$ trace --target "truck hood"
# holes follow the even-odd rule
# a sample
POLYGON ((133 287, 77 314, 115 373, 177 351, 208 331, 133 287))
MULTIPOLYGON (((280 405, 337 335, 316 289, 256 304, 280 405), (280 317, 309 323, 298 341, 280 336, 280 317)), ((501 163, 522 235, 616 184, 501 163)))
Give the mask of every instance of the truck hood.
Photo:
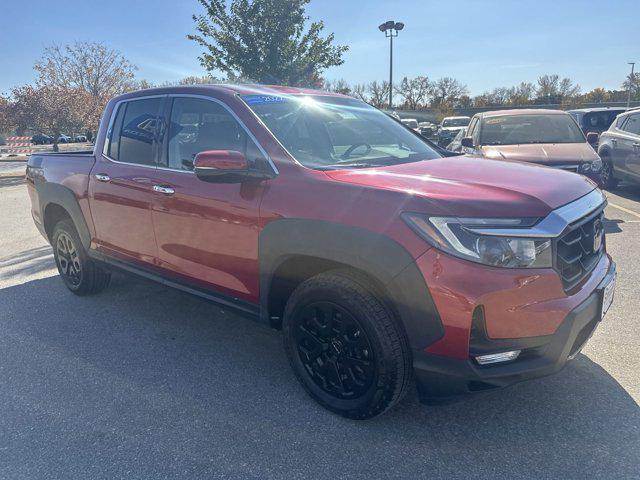
POLYGON ((586 143, 558 144, 526 144, 516 145, 482 146, 482 152, 485 157, 494 159, 522 161, 542 164, 550 166, 593 161, 599 158, 591 145, 586 143))
POLYGON ((453 127, 442 127, 439 131, 452 133, 456 132, 460 132, 459 131, 464 129, 468 127, 464 126, 457 126, 453 127))
POLYGON ((468 156, 458 156, 376 168, 334 170, 325 173, 334 180, 372 188, 404 193, 402 209, 435 215, 490 217, 544 217, 552 210, 586 195, 595 188, 595 184, 583 176, 568 172, 520 162, 508 162, 468 156))

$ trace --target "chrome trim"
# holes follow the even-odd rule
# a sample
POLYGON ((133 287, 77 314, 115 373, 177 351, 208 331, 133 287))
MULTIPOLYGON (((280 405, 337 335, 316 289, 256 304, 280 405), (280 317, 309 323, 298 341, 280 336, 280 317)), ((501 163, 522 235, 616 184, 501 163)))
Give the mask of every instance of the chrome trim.
POLYGON ((482 235, 535 238, 554 238, 560 236, 567 227, 576 221, 589 215, 606 204, 606 198, 600 189, 595 189, 586 195, 549 213, 546 217, 534 226, 529 228, 466 228, 471 232, 482 235))

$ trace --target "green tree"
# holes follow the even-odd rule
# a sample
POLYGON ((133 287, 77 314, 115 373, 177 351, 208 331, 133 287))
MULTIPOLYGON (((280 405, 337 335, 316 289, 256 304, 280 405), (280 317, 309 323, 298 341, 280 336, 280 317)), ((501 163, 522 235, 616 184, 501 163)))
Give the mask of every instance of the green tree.
POLYGON ((205 9, 205 14, 192 16, 196 26, 196 33, 186 36, 206 49, 199 58, 202 65, 209 72, 220 70, 233 81, 239 80, 295 86, 309 86, 320 87, 322 83, 321 74, 326 68, 343 64, 342 54, 348 50, 348 46, 334 45, 334 34, 330 33, 325 37, 320 36, 324 27, 323 22, 312 22, 306 30, 304 25, 308 19, 304 10, 310 0, 232 0, 228 9, 226 0, 198 0, 205 9))

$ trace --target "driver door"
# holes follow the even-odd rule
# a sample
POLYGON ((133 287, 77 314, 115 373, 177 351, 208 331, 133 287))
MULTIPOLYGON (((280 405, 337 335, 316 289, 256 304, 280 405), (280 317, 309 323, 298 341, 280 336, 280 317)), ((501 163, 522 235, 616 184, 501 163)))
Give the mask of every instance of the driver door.
POLYGON ((198 152, 210 150, 229 150, 243 152, 250 164, 264 162, 269 169, 265 156, 245 128, 225 105, 213 98, 177 96, 170 98, 167 115, 168 125, 158 172, 163 190, 154 192, 152 215, 158 249, 159 265, 167 272, 191 283, 257 304, 259 279, 258 270, 259 204, 267 182, 250 181, 243 183, 212 183, 198 179, 193 170, 193 161, 198 152))

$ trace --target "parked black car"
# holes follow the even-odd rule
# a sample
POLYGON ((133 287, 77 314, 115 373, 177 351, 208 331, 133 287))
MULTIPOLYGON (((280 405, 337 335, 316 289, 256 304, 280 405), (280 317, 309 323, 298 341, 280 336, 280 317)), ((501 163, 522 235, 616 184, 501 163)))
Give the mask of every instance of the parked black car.
POLYGON ((32 143, 36 145, 52 144, 54 139, 50 136, 45 134, 39 133, 40 134, 33 135, 31 139, 32 143))
POLYGON ((589 132, 593 132, 600 134, 608 129, 618 115, 625 112, 626 108, 616 108, 602 107, 600 108, 591 108, 568 110, 568 112, 576 121, 586 136, 589 132))
POLYGON ((604 188, 612 189, 616 187, 620 180, 625 180, 640 184, 640 109, 634 109, 619 115, 609 129, 600 136, 600 142, 598 152, 603 162, 603 167, 601 175, 604 188))

